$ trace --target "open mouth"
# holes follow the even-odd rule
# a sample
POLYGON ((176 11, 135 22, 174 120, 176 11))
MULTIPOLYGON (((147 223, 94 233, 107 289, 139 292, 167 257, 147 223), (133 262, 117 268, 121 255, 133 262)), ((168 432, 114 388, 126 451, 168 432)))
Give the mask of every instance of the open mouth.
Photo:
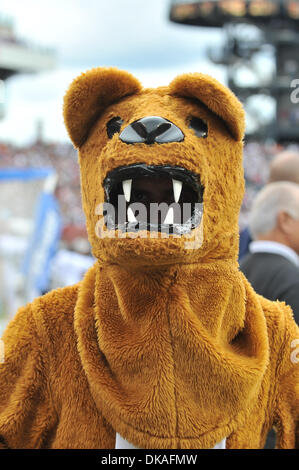
POLYGON ((119 167, 108 173, 103 183, 105 194, 104 214, 106 227, 111 230, 120 230, 124 232, 144 230, 182 235, 189 232, 200 224, 203 211, 203 195, 204 189, 200 181, 200 177, 194 173, 182 167, 166 165, 147 165, 143 163, 132 164, 132 165, 119 167))

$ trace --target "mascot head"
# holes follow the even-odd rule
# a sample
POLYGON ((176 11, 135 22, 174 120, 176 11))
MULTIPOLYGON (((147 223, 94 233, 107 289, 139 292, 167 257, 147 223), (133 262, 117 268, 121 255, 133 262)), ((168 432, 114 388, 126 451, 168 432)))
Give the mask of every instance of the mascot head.
POLYGON ((181 263, 207 262, 217 259, 237 259, 238 245, 238 217, 244 189, 242 156, 244 125, 244 112, 240 103, 231 91, 209 76, 197 73, 178 76, 168 86, 154 89, 143 89, 138 80, 129 73, 113 68, 95 68, 75 79, 66 93, 64 103, 64 119, 70 138, 79 152, 83 206, 86 216, 88 233, 94 256, 103 262, 140 266, 154 266, 181 263))

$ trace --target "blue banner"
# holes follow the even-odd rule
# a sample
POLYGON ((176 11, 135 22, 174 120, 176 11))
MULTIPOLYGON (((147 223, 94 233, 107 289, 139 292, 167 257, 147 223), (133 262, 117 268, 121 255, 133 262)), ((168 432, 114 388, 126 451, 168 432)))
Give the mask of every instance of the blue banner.
MULTIPOLYGON (((62 226, 58 203, 53 195, 47 192, 43 192, 40 197, 37 209, 34 232, 25 257, 23 271, 26 277, 27 291, 39 295, 47 291, 49 287, 51 261, 57 250, 60 238, 62 226)), ((29 297, 28 301, 33 300, 29 297)))
POLYGON ((26 181, 38 179, 44 179, 55 172, 50 168, 0 168, 0 180, 14 180, 18 179, 26 181))

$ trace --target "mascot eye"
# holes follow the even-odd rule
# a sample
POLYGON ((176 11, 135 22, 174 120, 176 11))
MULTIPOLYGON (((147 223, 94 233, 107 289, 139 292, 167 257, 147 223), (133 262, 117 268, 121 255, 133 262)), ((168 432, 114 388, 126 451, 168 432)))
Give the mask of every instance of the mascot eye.
POLYGON ((192 117, 190 120, 189 124, 189 128, 193 129, 195 133, 198 137, 205 138, 208 136, 208 128, 206 123, 199 118, 195 117, 192 117))
POLYGON ((115 117, 108 121, 108 122, 106 125, 107 130, 107 134, 110 139, 112 138, 114 134, 120 132, 121 126, 123 124, 123 120, 119 117, 115 117))

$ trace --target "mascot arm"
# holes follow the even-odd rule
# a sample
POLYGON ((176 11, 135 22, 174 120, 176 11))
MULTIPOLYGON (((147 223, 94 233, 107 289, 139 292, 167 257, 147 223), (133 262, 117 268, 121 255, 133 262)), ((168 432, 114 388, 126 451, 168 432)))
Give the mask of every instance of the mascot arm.
POLYGON ((275 419, 274 423, 277 433, 277 443, 276 447, 282 449, 299 449, 299 329, 290 314, 288 309, 288 314, 286 318, 286 335, 284 343, 284 353, 280 365, 280 370, 276 396, 275 419))
POLYGON ((2 338, 2 348, 4 345, 4 357, 0 364, 0 448, 42 448, 49 437, 49 433, 53 427, 55 419, 55 412, 52 406, 45 373, 46 361, 45 355, 41 351, 41 345, 36 330, 31 308, 29 305, 19 309, 15 317, 8 326, 2 338))

